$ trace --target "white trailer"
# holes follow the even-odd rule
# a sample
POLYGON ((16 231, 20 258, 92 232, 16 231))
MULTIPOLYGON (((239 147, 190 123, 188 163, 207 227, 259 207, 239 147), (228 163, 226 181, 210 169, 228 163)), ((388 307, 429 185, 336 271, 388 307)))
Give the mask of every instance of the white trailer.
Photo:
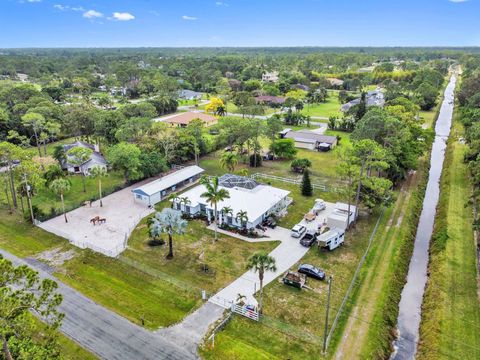
POLYGON ((344 242, 345 238, 345 231, 337 228, 333 228, 326 232, 318 236, 317 235, 317 240, 319 247, 326 248, 331 251, 340 246, 344 242))

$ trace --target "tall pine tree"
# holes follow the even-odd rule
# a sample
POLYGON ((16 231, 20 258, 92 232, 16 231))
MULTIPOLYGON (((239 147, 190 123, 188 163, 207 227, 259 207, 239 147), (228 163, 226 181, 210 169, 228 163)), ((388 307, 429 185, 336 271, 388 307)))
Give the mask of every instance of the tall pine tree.
POLYGON ((301 192, 303 196, 312 196, 313 190, 309 174, 309 170, 305 169, 302 180, 301 185, 301 192))

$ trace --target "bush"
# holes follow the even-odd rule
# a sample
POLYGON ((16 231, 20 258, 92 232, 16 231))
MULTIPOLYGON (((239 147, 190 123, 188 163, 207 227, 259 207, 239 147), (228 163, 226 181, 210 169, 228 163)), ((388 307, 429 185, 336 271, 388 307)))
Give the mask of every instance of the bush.
POLYGON ((305 158, 300 158, 302 159, 296 159, 292 161, 291 165, 291 169, 293 172, 302 173, 308 168, 310 168, 312 164, 310 160, 305 158))

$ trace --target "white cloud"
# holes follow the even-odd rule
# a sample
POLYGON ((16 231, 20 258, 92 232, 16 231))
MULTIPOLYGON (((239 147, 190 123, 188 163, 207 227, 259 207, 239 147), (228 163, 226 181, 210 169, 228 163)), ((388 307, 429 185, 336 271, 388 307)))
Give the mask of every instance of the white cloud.
POLYGON ((469 0, 449 0, 450 2, 457 3, 462 3, 467 1, 469 0))
POLYGON ((227 7, 229 6, 228 3, 220 1, 216 1, 218 2, 214 3, 218 6, 223 6, 227 7))
POLYGON ((77 7, 72 7, 68 5, 56 4, 52 6, 54 7, 54 8, 61 11, 70 11, 81 12, 85 12, 85 9, 82 7, 81 6, 77 7))
POLYGON ((192 21, 197 20, 197 17, 187 16, 188 15, 183 15, 182 18, 184 20, 192 21))
POLYGON ((96 18, 100 18, 103 17, 103 14, 100 12, 93 10, 89 10, 85 12, 84 11, 83 17, 90 19, 96 18))
POLYGON ((135 19, 135 16, 127 12, 114 12, 113 15, 113 19, 120 21, 129 21, 135 19))
POLYGON ((32 3, 42 2, 40 1, 42 0, 27 0, 27 2, 32 3))

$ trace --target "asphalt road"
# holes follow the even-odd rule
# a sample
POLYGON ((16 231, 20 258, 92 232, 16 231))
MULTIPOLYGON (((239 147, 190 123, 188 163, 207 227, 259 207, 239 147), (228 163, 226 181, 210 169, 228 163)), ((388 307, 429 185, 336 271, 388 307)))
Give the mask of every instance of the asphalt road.
POLYGON ((55 280, 59 285, 59 291, 63 296, 63 301, 59 309, 65 316, 61 328, 62 332, 85 348, 103 359, 114 360, 166 359, 181 360, 198 358, 193 353, 169 341, 159 334, 148 331, 139 326, 132 323, 89 299, 78 292, 62 283, 41 268, 25 261, 1 249, 0 254, 11 261, 16 265, 26 264, 38 271, 41 277, 55 280))

